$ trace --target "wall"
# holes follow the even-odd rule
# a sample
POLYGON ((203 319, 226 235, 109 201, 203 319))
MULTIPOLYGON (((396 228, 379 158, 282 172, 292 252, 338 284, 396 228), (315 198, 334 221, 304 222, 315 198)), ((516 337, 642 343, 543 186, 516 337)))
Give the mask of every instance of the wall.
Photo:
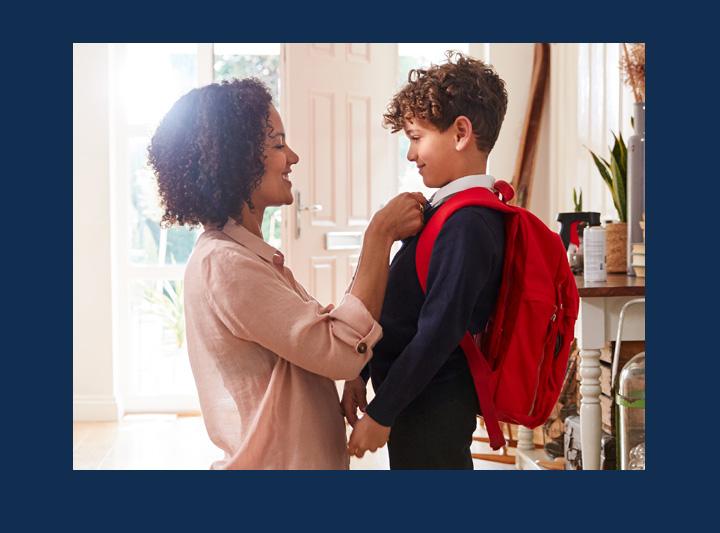
MULTIPOLYGON (((611 132, 621 132, 626 140, 633 132, 630 123, 633 101, 631 91, 622 82, 619 66, 620 48, 619 43, 592 43, 588 44, 552 43, 551 48, 550 75, 536 156, 532 195, 529 208, 551 228, 556 229, 557 212, 573 211, 572 192, 574 187, 583 189, 583 210, 600 212, 602 219, 618 219, 610 193, 593 164, 587 148, 606 157, 613 141, 611 132)), ((510 44, 480 43, 471 45, 470 54, 490 62, 506 83, 509 97, 507 114, 498 140, 489 160, 489 172, 498 178, 510 181, 513 174, 528 101, 533 64, 533 43, 510 44)))
MULTIPOLYGON (((488 172, 496 178, 511 182, 515 168, 528 103, 534 56, 534 43, 482 43, 470 45, 470 54, 490 63, 505 82, 508 93, 508 107, 503 125, 498 139, 489 159, 488 172)), ((550 194, 550 179, 548 159, 549 121, 549 89, 547 92, 536 156, 532 193, 529 209, 552 228, 549 202, 550 194)))
POLYGON ((106 45, 77 45, 73 46, 73 420, 116 420, 119 413, 114 391, 112 348, 112 330, 109 145, 108 50, 106 45))

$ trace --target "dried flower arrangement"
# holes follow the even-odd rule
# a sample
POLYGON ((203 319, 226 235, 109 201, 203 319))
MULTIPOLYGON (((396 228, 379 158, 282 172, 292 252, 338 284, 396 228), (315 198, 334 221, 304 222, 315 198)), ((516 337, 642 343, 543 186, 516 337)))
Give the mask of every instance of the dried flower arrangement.
POLYGON ((645 43, 632 43, 629 48, 626 43, 623 43, 623 52, 620 64, 620 68, 625 77, 624 82, 632 88, 634 96, 636 102, 645 102, 645 43))

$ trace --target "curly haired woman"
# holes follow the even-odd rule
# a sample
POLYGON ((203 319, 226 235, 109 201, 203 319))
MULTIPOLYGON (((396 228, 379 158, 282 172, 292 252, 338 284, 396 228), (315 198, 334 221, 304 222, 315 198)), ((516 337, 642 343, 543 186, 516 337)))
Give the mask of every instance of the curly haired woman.
POLYGON ((185 307, 189 356, 207 430, 212 441, 225 452, 224 458, 211 466, 218 469, 347 469, 349 465, 343 416, 333 379, 354 379, 373 355, 373 348, 382 335, 379 319, 387 281, 391 243, 417 233, 422 226, 422 211, 425 201, 420 193, 400 194, 374 215, 367 229, 355 279, 337 308, 321 306, 294 278, 281 253, 263 241, 261 227, 264 210, 270 206, 289 205, 294 201, 289 176, 299 157, 288 146, 283 124, 266 87, 254 78, 219 83, 192 90, 177 101, 159 125, 149 148, 149 161, 157 178, 166 223, 203 227, 185 272, 185 307))

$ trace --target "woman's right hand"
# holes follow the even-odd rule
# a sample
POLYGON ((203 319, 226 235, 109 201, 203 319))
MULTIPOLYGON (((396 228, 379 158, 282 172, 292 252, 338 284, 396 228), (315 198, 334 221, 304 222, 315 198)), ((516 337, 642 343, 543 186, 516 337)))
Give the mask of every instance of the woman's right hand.
POLYGON ((388 278, 390 253, 394 241, 415 235, 422 229, 424 222, 424 210, 426 203, 424 196, 419 193, 402 193, 395 197, 372 217, 365 234, 356 273, 348 292, 361 301, 376 321, 380 319, 388 278))
POLYGON ((427 201, 421 192, 407 193, 400 193, 374 215, 371 224, 378 226, 394 241, 403 239, 415 235, 422 229, 424 222, 424 211, 427 201))

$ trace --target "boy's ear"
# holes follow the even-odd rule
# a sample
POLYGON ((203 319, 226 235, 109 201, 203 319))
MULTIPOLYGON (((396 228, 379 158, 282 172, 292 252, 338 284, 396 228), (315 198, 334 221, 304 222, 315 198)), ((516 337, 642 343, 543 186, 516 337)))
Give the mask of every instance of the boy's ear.
POLYGON ((473 130, 471 121, 465 115, 460 115, 453 122, 455 147, 457 151, 463 150, 469 143, 474 142, 473 130))

